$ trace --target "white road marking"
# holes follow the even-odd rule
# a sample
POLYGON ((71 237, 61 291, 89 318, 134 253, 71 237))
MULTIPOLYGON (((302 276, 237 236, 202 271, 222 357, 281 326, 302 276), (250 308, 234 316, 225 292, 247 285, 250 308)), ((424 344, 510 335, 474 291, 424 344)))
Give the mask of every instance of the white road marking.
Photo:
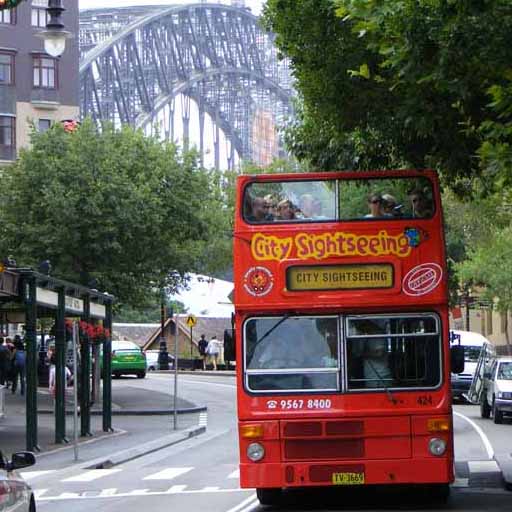
POLYGON ((58 470, 42 470, 40 471, 28 471, 22 472, 20 473, 23 478, 28 481, 43 475, 54 473, 58 470))
POLYGON ((71 477, 65 479, 61 482, 88 482, 93 481, 98 479, 121 471, 121 469, 92 469, 94 470, 89 470, 81 474, 71 477))
POLYGON ((195 381, 183 379, 181 379, 180 382, 183 382, 188 384, 192 384, 204 386, 206 384, 209 386, 213 386, 224 387, 233 388, 233 389, 237 387, 236 384, 223 384, 215 382, 207 381, 195 381))
POLYGON ((48 490, 49 489, 36 489, 32 491, 36 500, 37 500, 45 494, 48 490))
POLYGON ((453 484, 452 483, 452 487, 458 488, 462 488, 470 486, 469 485, 469 479, 467 478, 456 478, 453 484))
POLYGON ((136 489, 129 492, 130 497, 131 496, 140 496, 148 494, 150 491, 150 489, 136 489))
POLYGON ((238 479, 240 475, 239 469, 236 470, 229 474, 227 478, 230 479, 238 479))
POLYGON ((254 509, 259 503, 255 494, 253 494, 236 506, 228 510, 227 512, 249 512, 249 511, 254 509))
MULTIPOLYGON (((88 499, 102 499, 121 498, 138 497, 130 492, 125 492, 106 496, 96 495, 85 495, 77 493, 63 493, 57 496, 49 496, 40 498, 38 501, 42 502, 47 501, 85 500, 88 499)), ((146 496, 160 496, 172 494, 214 494, 254 492, 254 489, 242 489, 238 488, 232 489, 222 489, 207 491, 203 489, 197 490, 186 490, 175 492, 170 492, 175 486, 166 491, 151 491, 143 494, 146 496)))
POLYGON ((144 477, 143 480, 170 480, 176 477, 186 473, 190 471, 195 468, 189 467, 167 468, 154 474, 144 477))
POLYGON ((202 489, 205 492, 210 492, 217 491, 221 488, 217 486, 207 486, 202 489))
POLYGON ((500 469, 496 461, 492 460, 485 460, 483 461, 468 461, 468 466, 471 473, 491 473, 500 472, 500 469))
POLYGON ((453 410, 453 414, 465 420, 474 428, 481 438, 488 455, 489 459, 494 459, 494 451, 492 446, 489 440, 481 428, 472 420, 466 416, 453 410))
POLYGON ((100 493, 100 497, 106 497, 115 495, 117 492, 117 488, 106 488, 108 489, 103 489, 100 493))
POLYGON ((175 485, 168 489, 167 493, 171 494, 175 494, 183 492, 187 487, 187 485, 175 485))
POLYGON ((199 416, 198 426, 207 426, 207 412, 201 412, 199 416))

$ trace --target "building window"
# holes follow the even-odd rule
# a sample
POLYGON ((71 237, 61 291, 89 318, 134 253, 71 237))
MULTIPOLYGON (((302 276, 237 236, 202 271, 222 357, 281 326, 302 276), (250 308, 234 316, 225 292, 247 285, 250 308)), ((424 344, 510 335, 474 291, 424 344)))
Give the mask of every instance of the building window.
POLYGON ((14 54, 5 52, 0 52, 0 85, 14 85, 14 54))
POLYGON ((57 60, 49 57, 39 56, 33 58, 33 87, 38 88, 54 89, 58 88, 58 67, 57 60))
POLYGON ((31 25, 34 27, 45 28, 47 24, 49 17, 46 9, 48 6, 48 0, 32 0, 31 25))
POLYGON ((9 24, 13 25, 16 24, 16 8, 11 8, 13 9, 5 9, 1 11, 0 12, 0 24, 9 24))
POLYGON ((15 130, 15 126, 16 118, 12 116, 0 115, 0 159, 5 160, 14 160, 16 153, 15 130))
POLYGON ((39 119, 38 124, 38 131, 40 132, 44 132, 50 129, 51 125, 51 120, 47 119, 39 119))

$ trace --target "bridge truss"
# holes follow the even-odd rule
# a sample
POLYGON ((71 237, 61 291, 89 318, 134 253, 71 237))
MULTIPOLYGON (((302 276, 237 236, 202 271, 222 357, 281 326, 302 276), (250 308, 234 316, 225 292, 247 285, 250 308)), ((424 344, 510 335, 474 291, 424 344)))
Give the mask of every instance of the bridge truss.
POLYGON ((80 12, 80 47, 81 51, 80 78, 82 116, 90 116, 99 124, 106 119, 117 125, 126 123, 149 132, 156 130, 166 139, 180 142, 186 149, 194 138, 202 158, 209 153, 207 145, 212 144, 212 164, 219 168, 232 168, 242 159, 265 165, 275 156, 284 156, 276 128, 292 113, 292 90, 288 62, 278 59, 272 35, 262 30, 256 17, 246 9, 226 5, 202 3, 192 5, 135 7, 87 10, 80 12))

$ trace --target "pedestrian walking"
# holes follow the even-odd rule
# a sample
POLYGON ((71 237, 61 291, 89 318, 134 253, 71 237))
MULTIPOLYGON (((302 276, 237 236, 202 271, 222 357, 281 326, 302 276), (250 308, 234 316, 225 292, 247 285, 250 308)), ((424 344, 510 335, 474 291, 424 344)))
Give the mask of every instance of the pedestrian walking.
POLYGON ((0 336, 0 385, 5 385, 7 381, 8 377, 9 370, 11 358, 10 352, 4 342, 4 338, 0 336))
MULTIPOLYGON (((56 356, 54 352, 52 352, 49 360, 50 364, 49 375, 49 390, 51 395, 55 400, 56 392, 56 356)), ((64 373, 65 380, 64 378, 64 386, 65 390, 66 390, 71 381, 72 373, 66 365, 64 368, 65 375, 64 373)))
POLYGON ((216 371, 217 369, 217 364, 220 352, 220 343, 215 334, 208 343, 206 351, 213 365, 213 370, 216 371))
POLYGON ((20 383, 20 394, 23 395, 25 394, 25 383, 26 361, 26 355, 24 346, 22 341, 19 335, 16 335, 14 341, 14 349, 13 370, 12 393, 14 394, 17 388, 18 376, 20 383))
POLYGON ((208 342, 206 339, 204 334, 202 334, 200 339, 198 343, 198 350, 200 355, 202 359, 203 370, 206 370, 207 359, 208 357, 207 350, 208 342))

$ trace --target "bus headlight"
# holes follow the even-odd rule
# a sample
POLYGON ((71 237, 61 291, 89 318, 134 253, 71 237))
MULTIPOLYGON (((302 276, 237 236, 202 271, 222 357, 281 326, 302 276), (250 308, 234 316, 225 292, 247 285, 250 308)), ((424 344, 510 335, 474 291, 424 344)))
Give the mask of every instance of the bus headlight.
POLYGON ((436 456, 440 456, 444 454, 446 450, 446 443, 443 439, 437 438, 432 438, 429 442, 429 450, 431 454, 436 456))
POLYGON ((247 456, 251 461, 256 462, 260 461, 264 456, 265 455, 265 451, 263 446, 259 443, 251 443, 247 448, 247 456))

